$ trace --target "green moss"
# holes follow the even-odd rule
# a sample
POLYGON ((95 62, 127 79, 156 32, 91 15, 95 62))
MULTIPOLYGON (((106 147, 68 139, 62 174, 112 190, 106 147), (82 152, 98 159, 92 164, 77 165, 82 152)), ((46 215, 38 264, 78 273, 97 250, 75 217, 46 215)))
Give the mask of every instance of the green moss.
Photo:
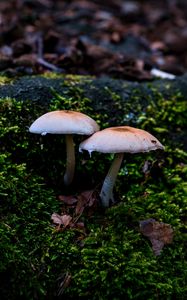
POLYGON ((0 86, 2 86, 6 84, 10 84, 13 80, 10 78, 6 76, 0 74, 0 86))
POLYGON ((86 82, 88 83, 92 81, 94 77, 95 76, 86 75, 88 76, 83 75, 69 74, 68 73, 65 77, 65 81, 67 85, 76 85, 81 83, 81 84, 86 82))
POLYGON ((101 114, 95 112, 92 106, 92 101, 89 97, 85 96, 84 86, 83 88, 82 84, 89 81, 91 82, 90 77, 87 78, 87 77, 82 80, 82 77, 68 75, 63 83, 64 90, 63 95, 58 93, 53 89, 52 91, 54 96, 51 102, 50 106, 50 110, 64 109, 69 110, 73 110, 82 112, 89 115, 91 117, 101 126, 103 127, 107 127, 108 125, 108 121, 107 119, 108 117, 106 113, 101 115, 101 114), (81 86, 80 84, 81 81, 81 86))
POLYGON ((110 103, 112 108, 108 113, 93 108, 91 95, 85 94, 84 87, 70 80, 63 83, 63 94, 53 90, 53 98, 47 110, 70 109, 81 111, 91 116, 103 127, 127 123, 147 130, 155 134, 166 147, 165 152, 154 152, 146 154, 126 155, 116 183, 115 196, 117 203, 106 211, 96 210, 92 215, 82 214, 79 220, 84 222, 87 232, 83 234, 79 229, 73 228, 57 232, 51 224, 51 213, 60 211, 60 204, 55 197, 59 194, 74 193, 101 185, 112 159, 110 155, 93 153, 91 160, 78 153, 78 145, 83 137, 75 137, 77 164, 75 184, 68 192, 62 184, 63 173, 65 169, 65 148, 63 136, 42 136, 30 134, 27 129, 38 116, 46 112, 46 107, 37 103, 26 101, 16 101, 9 98, 0 100, 0 135, 1 143, 0 166, 0 197, 1 201, 0 250, 1 254, 0 273, 2 279, 0 286, 1 299, 53 299, 58 296, 67 299, 169 299, 187 299, 187 278, 186 239, 187 225, 186 221, 187 207, 187 154, 185 150, 186 110, 185 100, 178 92, 169 99, 152 89, 150 99, 148 95, 142 107, 139 102, 141 95, 140 91, 135 91, 123 106, 124 97, 115 90, 106 88, 102 90, 103 103, 110 103), (174 230, 174 238, 173 243, 163 248, 160 256, 154 256, 150 242, 139 232, 139 222, 148 218, 154 218, 159 221, 171 224, 174 230), (149 161, 149 168, 145 171, 144 165, 149 161), (113 109, 120 113, 114 116, 113 109))

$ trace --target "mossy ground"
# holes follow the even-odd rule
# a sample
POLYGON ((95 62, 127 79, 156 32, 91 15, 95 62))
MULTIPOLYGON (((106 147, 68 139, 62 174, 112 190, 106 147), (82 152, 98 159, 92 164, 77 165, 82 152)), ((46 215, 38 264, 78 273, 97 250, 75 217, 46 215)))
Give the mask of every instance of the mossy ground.
MULTIPOLYGON (((2 299, 97 299, 187 299, 187 264, 186 260, 187 224, 187 168, 186 164, 187 154, 184 149, 184 136, 186 125, 186 101, 178 92, 167 100, 156 90, 152 90, 151 100, 148 94, 143 109, 139 103, 140 92, 132 93, 128 105, 123 104, 123 98, 115 91, 106 87, 103 91, 111 105, 111 110, 94 110, 91 101, 79 84, 70 77, 62 83, 68 88, 61 96, 53 90, 53 98, 47 110, 64 109, 79 110, 93 117, 102 127, 125 124, 136 126, 152 132, 166 147, 164 152, 152 152, 148 154, 126 155, 115 188, 116 205, 104 211, 98 209, 90 215, 84 213, 81 218, 85 225, 86 232, 73 228, 58 233, 51 224, 51 213, 61 211, 60 204, 56 198, 58 194, 75 194, 83 190, 101 186, 103 179, 112 160, 112 156, 95 153, 89 159, 78 152, 78 146, 76 146, 77 167, 73 187, 68 190, 62 186, 62 177, 65 167, 65 148, 63 136, 41 136, 29 134, 28 128, 34 119, 46 112, 46 107, 30 101, 20 101, 7 98, 0 101, 0 110, 1 114, 0 125, 1 150, 0 159, 0 195, 1 203, 0 248, 1 256, 0 271, 1 275, 0 294, 2 299), (159 221, 171 224, 174 230, 174 239, 172 244, 164 247, 159 257, 154 256, 150 242, 139 232, 139 222, 148 218, 154 218, 159 221), (142 169, 146 161, 149 161, 149 170, 145 173, 142 169), (157 101, 151 102, 152 96, 157 101), (113 114, 114 110, 120 114, 113 114)), ((85 137, 75 137, 76 145, 85 137)))

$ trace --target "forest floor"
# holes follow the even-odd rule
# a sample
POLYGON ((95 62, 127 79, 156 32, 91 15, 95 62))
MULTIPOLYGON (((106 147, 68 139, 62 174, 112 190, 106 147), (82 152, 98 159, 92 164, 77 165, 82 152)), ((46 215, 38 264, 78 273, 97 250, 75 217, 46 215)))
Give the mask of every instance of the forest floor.
POLYGON ((78 0, 74 1, 46 0, 19 0, 5 1, 1 0, 0 5, 0 71, 13 76, 21 74, 39 74, 49 71, 53 71, 65 74, 80 74, 101 76, 106 75, 116 78, 135 80, 149 80, 153 78, 151 71, 153 67, 179 76, 187 71, 187 6, 186 1, 164 1, 160 0, 156 1, 126 1, 120 0, 98 1, 78 0))
POLYGON ((93 1, 81 0, 74 1, 46 0, 0 0, 0 155, 0 254, 0 296, 1 300, 59 300, 63 299, 116 300, 124 299, 187 300, 187 254, 186 250, 187 228, 187 158, 186 147, 187 109, 186 103, 187 75, 187 4, 185 0, 130 1, 116 0, 93 1), (30 133, 28 129, 34 120, 48 110, 75 110, 89 115, 103 128, 120 125, 127 125, 140 128, 152 133, 165 146, 164 150, 152 151, 148 153, 126 154, 118 175, 114 191, 114 202, 106 209, 101 207, 99 193, 105 176, 113 160, 113 155, 94 152, 91 157, 78 151, 79 145, 85 137, 79 136, 74 139, 76 159, 75 177, 70 188, 63 185, 63 176, 66 165, 66 154, 65 139, 60 135, 39 135, 30 133), (155 69, 163 72, 175 79, 155 80, 155 69))

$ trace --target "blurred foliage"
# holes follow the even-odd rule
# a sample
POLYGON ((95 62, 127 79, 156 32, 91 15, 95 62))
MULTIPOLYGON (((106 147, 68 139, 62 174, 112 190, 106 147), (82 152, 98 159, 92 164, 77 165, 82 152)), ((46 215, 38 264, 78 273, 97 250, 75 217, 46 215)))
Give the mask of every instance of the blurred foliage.
MULTIPOLYGON (((62 177, 65 167, 65 150, 64 137, 55 135, 40 136, 28 133, 28 128, 35 119, 46 112, 43 107, 28 101, 23 102, 10 99, 0 99, 0 135, 1 143, 0 166, 0 199, 1 203, 0 248, 1 255, 0 270, 1 277, 0 290, 1 299, 88 299, 187 299, 187 262, 186 258, 187 208, 187 155, 184 149, 184 143, 183 134, 187 125, 185 100, 178 93, 170 99, 165 99, 157 91, 153 89, 154 103, 150 100, 148 106, 136 116, 137 126, 153 133, 166 147, 165 152, 160 151, 144 154, 126 155, 116 183, 115 192, 116 204, 105 211, 98 209, 92 215, 82 214, 81 221, 85 223, 86 234, 74 228, 57 232, 51 224, 50 218, 53 212, 60 212, 60 205, 56 198, 59 193, 70 194, 89 188, 100 187, 113 156, 94 153, 91 158, 78 152, 78 144, 85 137, 75 136, 77 165, 74 185, 69 190, 62 186, 62 177), (174 230, 174 239, 172 244, 164 247, 160 256, 155 257, 149 241, 139 233, 139 222, 148 218, 154 218, 159 221, 171 224, 174 230)), ((81 111, 93 117, 103 128, 111 125, 109 118, 113 111, 103 114, 95 113, 90 104, 90 99, 84 95, 84 91, 70 79, 66 84, 70 87, 64 95, 60 95, 53 91, 54 96, 48 110, 69 109, 81 111)), ((123 123, 127 108, 123 108, 122 101, 117 94, 105 89, 105 90, 121 111, 119 118, 115 116, 117 125, 123 123)), ((128 106, 130 116, 130 103, 128 106)), ((129 101, 134 101, 132 96, 129 101)))

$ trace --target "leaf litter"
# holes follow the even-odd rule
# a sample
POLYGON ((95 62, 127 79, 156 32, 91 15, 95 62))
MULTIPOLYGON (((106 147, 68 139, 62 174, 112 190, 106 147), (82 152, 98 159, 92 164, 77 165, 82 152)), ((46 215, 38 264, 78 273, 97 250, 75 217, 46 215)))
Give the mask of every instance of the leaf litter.
POLYGON ((71 196, 59 195, 58 198, 59 201, 62 202, 62 212, 61 214, 53 213, 51 217, 51 219, 57 231, 62 231, 68 228, 74 228, 82 231, 85 232, 85 227, 84 222, 80 222, 79 220, 83 213, 84 211, 89 217, 93 214, 95 210, 98 206, 98 199, 97 194, 95 190, 86 190, 88 191, 83 191, 83 192, 76 196, 71 196))
POLYGON ((162 223, 164 222, 159 222, 154 219, 150 218, 150 219, 140 221, 140 232, 149 239, 152 245, 152 249, 155 255, 155 256, 159 256, 164 246, 172 243, 173 239, 174 232, 170 224, 162 223))
POLYGON ((150 80, 154 78, 150 70, 154 68, 176 75, 183 75, 187 69, 187 59, 186 55, 187 45, 187 9, 186 1, 149 1, 145 0, 135 1, 112 0, 108 1, 73 0, 69 1, 54 0, 31 0, 27 1, 19 0, 10 1, 0 0, 0 21, 1 25, 0 40, 0 70, 8 74, 39 74, 53 71, 64 74, 86 74, 100 76, 106 76, 131 80, 150 80))

